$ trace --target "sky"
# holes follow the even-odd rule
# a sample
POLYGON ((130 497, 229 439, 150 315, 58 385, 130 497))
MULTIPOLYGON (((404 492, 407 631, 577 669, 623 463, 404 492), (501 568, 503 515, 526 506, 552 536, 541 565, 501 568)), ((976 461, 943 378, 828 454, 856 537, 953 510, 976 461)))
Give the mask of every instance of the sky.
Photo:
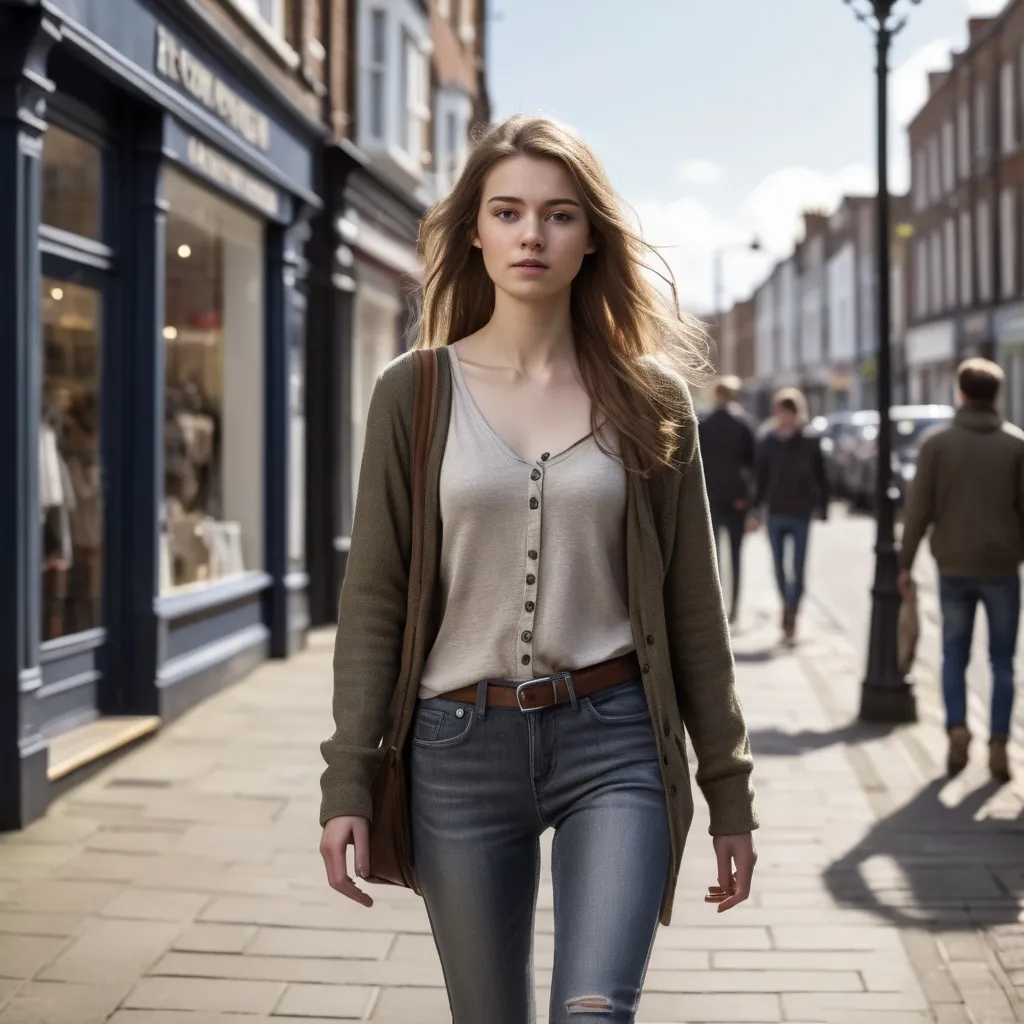
MULTIPOLYGON (((873 194, 876 187, 875 55, 873 37, 844 0, 489 0, 488 72, 494 118, 520 112, 546 114, 569 125, 591 144, 623 199, 635 210, 646 240, 659 247, 674 272, 684 306, 703 315, 712 310, 714 253, 721 248, 725 304, 748 297, 776 260, 789 254, 800 234, 800 211, 808 206, 833 210, 842 194, 873 194), (764 247, 760 254, 745 249, 753 237, 764 247)), ((927 97, 927 71, 948 67, 950 52, 965 47, 968 17, 995 14, 1006 0, 897 0, 896 13, 906 15, 906 25, 894 41, 890 64, 890 188, 904 192, 910 179, 905 127, 927 97)))

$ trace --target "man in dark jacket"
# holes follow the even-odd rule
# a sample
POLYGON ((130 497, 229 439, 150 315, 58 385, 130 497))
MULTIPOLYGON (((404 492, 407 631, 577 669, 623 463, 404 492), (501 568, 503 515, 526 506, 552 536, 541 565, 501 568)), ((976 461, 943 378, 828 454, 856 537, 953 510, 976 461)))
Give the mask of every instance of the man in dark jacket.
POLYGON ((753 426, 746 413, 737 401, 740 383, 736 377, 722 377, 715 385, 715 409, 700 420, 699 437, 716 546, 719 554, 719 571, 721 575, 721 534, 724 528, 729 538, 732 582, 729 621, 734 623, 738 611, 741 571, 741 548, 744 537, 746 516, 750 501, 755 446, 753 426))
POLYGON ((952 775, 966 767, 971 736, 967 728, 966 679, 977 603, 985 605, 993 681, 989 757, 990 773, 999 781, 1010 780, 1007 750, 1014 695, 1014 661, 1021 602, 1019 567, 1024 557, 1024 432, 1005 422, 995 408, 1004 373, 994 362, 970 358, 958 370, 958 410, 951 424, 933 431, 921 442, 915 477, 906 503, 900 560, 900 589, 905 598, 913 594, 911 571, 918 546, 930 526, 930 547, 939 569, 943 640, 942 681, 949 741, 947 767, 952 775))
MULTIPOLYGON (((771 427, 759 443, 756 462, 756 486, 755 509, 766 509, 768 535, 771 546, 777 583, 783 603, 782 627, 785 641, 792 644, 795 635, 797 614, 804 590, 805 567, 811 520, 815 512, 823 519, 828 518, 829 486, 819 438, 806 426, 806 403, 801 391, 787 388, 777 393, 773 399, 774 418, 771 427), (786 557, 787 539, 792 545, 792 572, 787 572, 786 557)), ((750 527, 756 528, 758 520, 752 516, 750 527)))

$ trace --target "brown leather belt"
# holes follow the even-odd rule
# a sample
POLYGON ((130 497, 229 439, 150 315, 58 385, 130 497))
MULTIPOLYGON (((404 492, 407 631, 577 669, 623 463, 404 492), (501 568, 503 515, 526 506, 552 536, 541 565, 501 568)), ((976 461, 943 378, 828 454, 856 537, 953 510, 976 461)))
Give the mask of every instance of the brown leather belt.
POLYGON ((475 705, 479 697, 479 686, 487 686, 486 706, 491 707, 532 711, 571 701, 573 693, 577 697, 584 697, 608 688, 640 678, 640 664, 634 651, 626 655, 578 670, 560 672, 522 682, 503 680, 484 680, 441 695, 446 699, 475 705))

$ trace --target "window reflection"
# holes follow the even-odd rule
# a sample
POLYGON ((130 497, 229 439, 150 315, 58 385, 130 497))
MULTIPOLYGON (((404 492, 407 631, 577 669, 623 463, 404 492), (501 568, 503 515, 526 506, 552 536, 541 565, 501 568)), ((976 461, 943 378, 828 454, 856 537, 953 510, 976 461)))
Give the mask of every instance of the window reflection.
POLYGON ((44 136, 42 162, 43 187, 42 208, 42 220, 44 224, 92 239, 100 239, 101 211, 101 151, 97 146, 51 123, 44 136))
POLYGON ((42 295, 44 365, 39 448, 40 513, 42 522, 43 640, 52 639, 100 626, 101 620, 103 505, 100 436, 100 365, 101 299, 97 290, 44 276, 42 295))

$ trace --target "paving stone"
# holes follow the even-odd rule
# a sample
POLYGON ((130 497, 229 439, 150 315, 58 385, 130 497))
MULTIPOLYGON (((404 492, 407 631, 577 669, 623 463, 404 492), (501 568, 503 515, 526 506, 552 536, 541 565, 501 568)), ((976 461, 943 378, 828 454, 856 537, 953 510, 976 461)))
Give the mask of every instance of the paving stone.
POLYGON ((75 934, 87 919, 83 914, 40 913, 0 910, 0 935, 8 934, 65 937, 75 934))
POLYGON ((34 977, 38 971, 53 959, 66 944, 66 939, 40 936, 9 934, 1 934, 0 939, 0 978, 9 979, 28 979, 34 977))
POLYGON ((44 882, 40 881, 31 882, 22 887, 6 905, 6 910, 64 914, 69 913, 93 914, 102 911, 122 891, 123 886, 117 883, 96 881, 60 881, 51 879, 44 882))
POLYGON ((29 981, 21 986, 0 1015, 0 1024, 99 1024, 107 1020, 120 1003, 128 987, 128 983, 116 984, 71 984, 59 982, 29 981))
POLYGON ((173 949, 186 952, 231 953, 241 953, 257 934, 257 930, 254 926, 238 925, 196 924, 177 936, 172 944, 173 949))
POLYGON ((638 1024, 692 1024, 697 1021, 706 1024, 734 1024, 739 1021, 751 1024, 772 1024, 783 1020, 779 997, 773 994, 693 995, 684 997, 660 993, 645 992, 641 999, 636 1019, 638 1024))
POLYGON ((154 889, 132 888, 124 891, 121 895, 106 906, 103 914, 107 917, 156 921, 192 921, 211 900, 207 894, 176 891, 163 891, 154 889))
POLYGON ((286 989, 283 983, 266 981, 182 978, 170 977, 147 977, 141 979, 124 1000, 123 1005, 125 1009, 140 1009, 214 1011, 230 1013, 271 1013, 286 989))
POLYGON ((68 982, 85 982, 106 976, 126 977, 131 982, 140 975, 168 948, 181 928, 179 924, 160 922, 98 919, 91 922, 63 953, 41 972, 40 977, 45 980, 68 982))
POLYGON ((338 1018, 362 1020, 369 1009, 376 993, 372 987, 349 985, 310 985, 296 984, 289 985, 275 1012, 298 1017, 338 1018))
MULTIPOLYGON (((263 956, 278 956, 367 959, 384 959, 394 943, 394 936, 389 933, 339 930, 335 931, 289 928, 265 927, 254 931, 255 937, 245 950, 249 954, 263 956)), ((437 956, 432 939, 428 938, 430 952, 436 961, 437 956)))
POLYGON ((781 950, 856 951, 895 950, 900 948, 898 933, 882 928, 794 926, 789 925, 781 925, 770 928, 774 947, 781 950))

